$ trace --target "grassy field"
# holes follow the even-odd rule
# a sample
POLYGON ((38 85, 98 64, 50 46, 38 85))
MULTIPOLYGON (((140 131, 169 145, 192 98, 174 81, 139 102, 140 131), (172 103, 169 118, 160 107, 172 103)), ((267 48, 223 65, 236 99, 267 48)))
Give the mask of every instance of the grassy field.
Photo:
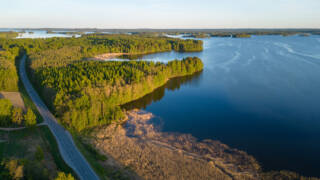
POLYGON ((75 174, 71 168, 66 164, 59 153, 58 146, 53 136, 47 126, 38 126, 40 127, 29 128, 21 130, 8 132, 6 131, 0 131, 0 159, 18 159, 26 162, 25 168, 29 173, 38 178, 45 177, 51 179, 57 176, 57 172, 62 171, 68 173, 72 173, 75 177, 75 174), (37 157, 37 152, 40 148, 43 152, 43 160, 39 160, 37 157))

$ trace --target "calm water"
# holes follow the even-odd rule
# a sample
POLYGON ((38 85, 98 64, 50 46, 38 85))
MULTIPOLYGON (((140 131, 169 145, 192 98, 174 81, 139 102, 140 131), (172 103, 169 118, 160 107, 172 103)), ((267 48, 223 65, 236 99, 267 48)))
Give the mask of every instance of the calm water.
MULTIPOLYGON (((19 32, 18 39, 21 38, 45 38, 62 37, 72 37, 73 35, 71 34, 63 34, 63 32, 73 32, 71 31, 55 31, 51 33, 49 33, 45 30, 23 30, 19 29, 5 28, 0 28, 0 32, 8 32, 10 31, 19 32)), ((78 37, 82 36, 79 34, 76 34, 73 36, 78 37)), ((89 33, 91 32, 86 32, 89 33)))
POLYGON ((320 36, 301 37, 297 36, 286 37, 276 36, 260 36, 247 39, 213 38, 204 40, 205 51, 198 53, 179 53, 173 52, 156 54, 144 56, 143 59, 166 62, 176 58, 180 59, 187 56, 197 56, 201 58, 205 65, 204 71, 193 76, 173 79, 165 86, 158 89, 153 93, 127 106, 143 108, 161 118, 163 124, 162 131, 188 133, 200 139, 216 139, 232 147, 244 150, 255 157, 262 165, 265 170, 277 170, 284 169, 296 171, 304 175, 320 177, 320 59, 320 36))
MULTIPOLYGON (((58 32, 47 33, 47 31, 43 30, 26 30, 25 32, 18 34, 20 35, 16 38, 44 38, 61 37, 72 37, 73 35, 71 34, 63 34, 57 31, 58 32)), ((73 36, 77 37, 79 37, 81 36, 77 34, 73 36)))

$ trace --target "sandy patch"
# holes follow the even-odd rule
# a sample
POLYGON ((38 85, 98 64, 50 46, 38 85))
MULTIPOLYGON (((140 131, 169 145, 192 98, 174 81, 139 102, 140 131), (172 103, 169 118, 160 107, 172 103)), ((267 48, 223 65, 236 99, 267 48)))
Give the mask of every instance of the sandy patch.
POLYGON ((20 93, 18 92, 0 92, 0 99, 2 98, 10 100, 14 107, 18 107, 24 109, 22 110, 26 111, 26 108, 23 100, 20 93))
POLYGON ((89 58, 89 60, 107 60, 111 59, 116 58, 123 55, 129 55, 129 53, 106 53, 104 54, 98 55, 92 58, 89 58))

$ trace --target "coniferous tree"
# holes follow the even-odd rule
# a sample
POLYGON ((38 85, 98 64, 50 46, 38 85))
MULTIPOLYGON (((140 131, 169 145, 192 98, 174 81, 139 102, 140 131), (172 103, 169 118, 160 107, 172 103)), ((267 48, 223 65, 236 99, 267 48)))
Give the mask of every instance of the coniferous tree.
POLYGON ((57 178, 56 176, 55 180, 75 180, 75 178, 70 174, 71 173, 67 174, 63 172, 59 172, 57 178))
POLYGON ((35 126, 37 122, 36 120, 36 116, 33 111, 29 108, 28 108, 27 112, 24 116, 26 126, 30 127, 31 126, 35 126))
POLYGON ((14 124, 21 125, 23 120, 23 112, 21 108, 14 107, 12 113, 12 121, 14 124))

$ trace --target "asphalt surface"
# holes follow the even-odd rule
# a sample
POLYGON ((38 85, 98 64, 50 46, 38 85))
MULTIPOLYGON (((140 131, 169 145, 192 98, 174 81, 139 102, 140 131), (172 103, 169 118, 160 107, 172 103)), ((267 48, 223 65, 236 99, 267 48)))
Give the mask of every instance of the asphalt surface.
POLYGON ((26 60, 26 55, 21 60, 19 70, 20 68, 19 74, 24 85, 29 95, 40 113, 44 120, 44 124, 45 122, 55 137, 57 141, 60 152, 64 160, 76 173, 81 180, 98 180, 99 178, 86 160, 81 153, 77 148, 69 132, 60 125, 41 99, 33 87, 29 80, 27 75, 25 66, 26 60))

